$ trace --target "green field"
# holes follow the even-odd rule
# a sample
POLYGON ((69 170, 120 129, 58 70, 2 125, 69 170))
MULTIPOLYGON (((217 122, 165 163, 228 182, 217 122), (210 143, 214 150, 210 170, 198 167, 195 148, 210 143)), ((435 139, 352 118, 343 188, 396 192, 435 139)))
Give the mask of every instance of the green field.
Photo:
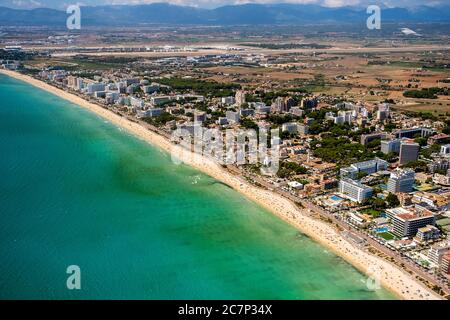
POLYGON ((392 240, 396 237, 390 232, 382 232, 384 233, 379 233, 378 235, 387 241, 392 240))
POLYGON ((367 208, 367 209, 360 210, 361 213, 371 215, 374 217, 379 217, 382 212, 382 211, 371 208, 367 208))
POLYGON ((440 219, 436 221, 437 225, 441 226, 445 226, 450 225, 450 218, 442 218, 444 219, 440 219))
POLYGON ((450 218, 444 218, 436 221, 436 224, 440 227, 446 232, 450 232, 450 218))

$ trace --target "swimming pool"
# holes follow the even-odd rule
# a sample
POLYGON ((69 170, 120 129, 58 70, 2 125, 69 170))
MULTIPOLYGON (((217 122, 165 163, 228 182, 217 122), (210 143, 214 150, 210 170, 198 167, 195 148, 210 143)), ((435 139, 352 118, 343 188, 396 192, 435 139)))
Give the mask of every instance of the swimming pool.
POLYGON ((334 195, 330 197, 331 200, 336 201, 341 201, 344 199, 336 195, 334 195))
POLYGON ((387 227, 383 227, 381 228, 377 228, 376 231, 378 233, 384 233, 389 231, 387 227))

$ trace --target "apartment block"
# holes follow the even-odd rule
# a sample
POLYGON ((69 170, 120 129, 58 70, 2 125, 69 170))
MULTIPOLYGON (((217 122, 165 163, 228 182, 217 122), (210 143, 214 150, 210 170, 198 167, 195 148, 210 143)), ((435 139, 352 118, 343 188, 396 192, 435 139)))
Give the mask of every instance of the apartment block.
POLYGON ((351 200, 360 203, 367 199, 371 197, 373 193, 373 189, 354 180, 343 178, 339 183, 339 192, 351 200))
POLYGON ((415 174, 414 170, 410 169, 402 170, 398 169, 390 173, 391 174, 387 184, 387 191, 394 194, 400 192, 408 193, 413 191, 413 187, 415 180, 415 174))

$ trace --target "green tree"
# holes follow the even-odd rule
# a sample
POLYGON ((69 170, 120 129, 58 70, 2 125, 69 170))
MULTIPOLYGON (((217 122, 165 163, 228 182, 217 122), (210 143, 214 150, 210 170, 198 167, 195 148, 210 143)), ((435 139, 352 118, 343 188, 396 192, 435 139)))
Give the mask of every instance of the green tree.
POLYGON ((386 204, 384 200, 379 198, 376 198, 374 199, 372 204, 374 209, 378 210, 382 210, 386 208, 386 204))
POLYGON ((242 118, 244 119, 241 119, 241 123, 240 123, 243 128, 247 129, 251 129, 258 130, 258 126, 255 122, 250 119, 246 118, 242 118))
POLYGON ((361 179, 367 176, 368 175, 367 172, 358 172, 357 175, 357 179, 361 179))
POLYGON ((415 170, 417 172, 425 172, 427 169, 427 164, 425 161, 419 160, 415 160, 417 161, 411 161, 402 166, 406 168, 411 168, 415 170))
POLYGON ((381 153, 377 154, 378 157, 389 162, 392 162, 398 158, 398 155, 394 152, 390 152, 387 154, 381 153))
POLYGON ((282 131, 280 135, 280 138, 283 140, 290 139, 291 135, 288 131, 282 131))
POLYGON ((389 194, 386 198, 386 200, 388 204, 388 206, 392 208, 392 207, 396 207, 400 205, 400 202, 398 198, 395 194, 391 193, 389 193, 389 194))
POLYGON ((384 130, 387 132, 391 132, 395 129, 397 128, 396 124, 391 122, 387 123, 386 123, 384 127, 384 130))
POLYGON ((427 138, 425 137, 418 137, 413 140, 421 146, 426 146, 427 144, 427 138))

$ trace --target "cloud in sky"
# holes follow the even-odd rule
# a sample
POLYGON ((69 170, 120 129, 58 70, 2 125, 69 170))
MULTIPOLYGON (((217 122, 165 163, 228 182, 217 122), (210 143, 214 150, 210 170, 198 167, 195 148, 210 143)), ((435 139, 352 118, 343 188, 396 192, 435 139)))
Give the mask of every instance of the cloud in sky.
POLYGON ((366 6, 370 4, 374 4, 383 5, 389 7, 409 7, 419 5, 437 5, 446 3, 449 0, 62 0, 0 0, 0 6, 3 6, 28 9, 38 7, 64 8, 71 4, 78 3, 84 5, 126 4, 145 4, 159 2, 163 2, 180 5, 184 5, 207 8, 212 8, 225 5, 252 3, 264 3, 262 4, 278 3, 317 4, 330 7, 353 6, 366 6))
POLYGON ((118 4, 140 4, 145 3, 166 2, 174 4, 201 7, 216 7, 224 5, 256 3, 261 3, 265 4, 278 3, 310 4, 317 4, 330 7, 355 6, 366 6, 372 4, 382 4, 389 7, 408 7, 416 5, 432 5, 443 4, 447 0, 370 0, 162 0, 104 0, 102 1, 118 4))

